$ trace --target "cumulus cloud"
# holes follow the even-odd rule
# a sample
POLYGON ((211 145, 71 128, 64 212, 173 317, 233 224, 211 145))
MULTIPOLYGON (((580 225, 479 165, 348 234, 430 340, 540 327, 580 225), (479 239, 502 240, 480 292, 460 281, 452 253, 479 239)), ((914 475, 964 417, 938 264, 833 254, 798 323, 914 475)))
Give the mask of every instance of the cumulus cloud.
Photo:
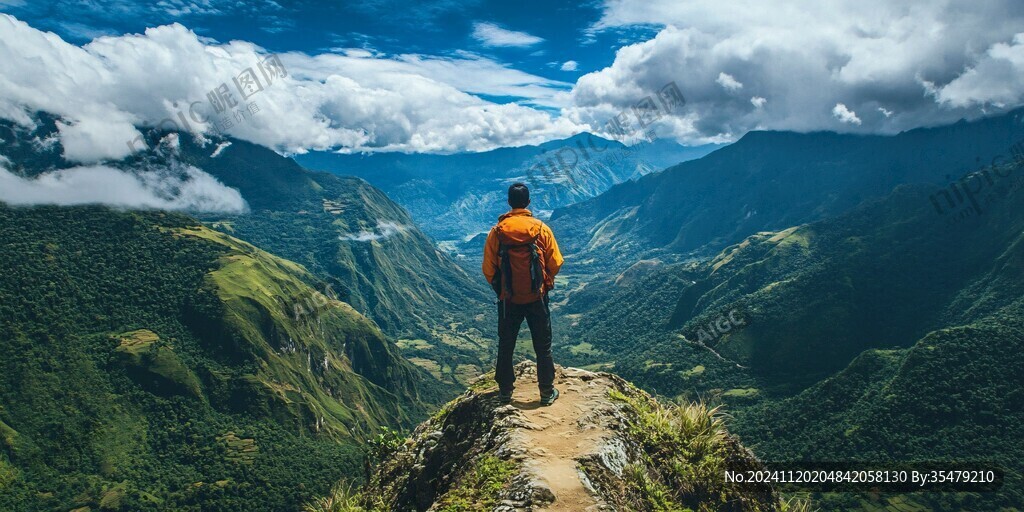
POLYGON ((729 91, 735 91, 741 89, 743 86, 743 84, 735 79, 732 75, 722 72, 721 71, 715 81, 725 89, 729 91))
MULTIPOLYGON (((317 54, 291 52, 280 55, 288 73, 251 98, 259 112, 228 130, 228 134, 291 154, 311 150, 437 152, 480 151, 502 146, 535 144, 585 131, 614 136, 602 130, 606 122, 657 94, 664 85, 674 81, 687 99, 685 107, 664 113, 653 125, 656 134, 690 144, 731 141, 754 128, 806 131, 826 129, 885 133, 950 122, 1024 104, 1024 12, 1015 0, 914 2, 850 0, 795 6, 782 2, 738 0, 724 4, 714 0, 605 0, 601 18, 587 33, 661 26, 654 38, 619 48, 611 65, 567 83, 524 72, 489 57, 464 51, 439 56, 346 50, 317 54), (834 110, 839 103, 853 116, 838 124, 834 110), (483 98, 516 98, 502 105, 483 98)), ((100 37, 80 47, 5 15, 0 15, 0 117, 30 124, 29 111, 42 110, 62 116, 59 135, 67 158, 87 165, 120 157, 133 150, 116 139, 132 140, 139 126, 183 127, 182 120, 211 116, 206 94, 222 83, 233 89, 232 79, 267 56, 267 50, 246 41, 219 42, 200 37, 179 23, 151 28, 140 34, 100 37)), ((472 32, 485 46, 537 46, 542 38, 479 21, 472 32)), ((550 67, 579 69, 573 60, 550 67)), ((192 123, 191 129, 209 132, 209 124, 192 123)))
POLYGON ((413 54, 384 56, 288 53, 279 55, 287 72, 243 102, 232 80, 249 67, 259 76, 258 64, 269 55, 263 48, 240 40, 221 44, 201 38, 180 23, 147 29, 145 33, 99 38, 81 47, 66 42, 53 33, 42 32, 10 16, 0 14, 0 58, 6 69, 0 77, 0 116, 30 126, 32 111, 48 111, 64 119, 60 134, 68 158, 85 164, 122 157, 131 150, 129 143, 137 134, 132 126, 158 126, 210 133, 214 116, 207 94, 224 83, 242 108, 253 102, 259 111, 226 130, 230 135, 286 152, 343 148, 352 151, 393 151, 430 152, 479 151, 501 146, 537 143, 578 133, 581 127, 528 104, 557 108, 566 105, 571 85, 535 76, 480 56, 464 52, 446 57, 413 54), (476 95, 519 97, 524 104, 496 104, 476 95))
POLYGON ((219 156, 224 150, 232 144, 230 141, 225 141, 219 143, 211 154, 211 158, 215 158, 219 156))
POLYGON ((238 190, 227 187, 212 176, 192 166, 182 166, 172 169, 151 170, 135 173, 101 165, 76 167, 49 172, 33 178, 19 176, 0 166, 0 201, 13 205, 35 205, 44 204, 67 205, 98 204, 137 209, 183 210, 205 212, 238 213, 246 211, 248 207, 238 190))
POLYGON ((992 104, 998 107, 1020 104, 1024 96, 1024 33, 1016 33, 1011 43, 997 43, 991 46, 980 60, 958 77, 935 91, 937 99, 942 103, 961 107, 966 106, 992 104))
POLYGON ((364 242, 379 241, 409 230, 410 226, 403 225, 390 221, 378 221, 376 230, 362 230, 357 233, 339 236, 339 240, 347 241, 364 242))
POLYGON ((543 39, 525 32, 509 30, 491 22, 478 22, 474 24, 473 33, 473 37, 482 43, 486 46, 499 47, 525 47, 534 45, 543 41, 543 39))
POLYGON ((111 113, 109 117, 103 117, 99 111, 96 116, 82 117, 71 123, 57 121, 57 126, 63 148, 63 157, 69 161, 83 163, 94 163, 109 159, 117 160, 125 157, 133 152, 131 146, 125 143, 142 136, 126 116, 111 113))
POLYGON ((578 63, 573 60, 568 60, 561 65, 560 69, 563 71, 576 71, 578 68, 578 63))
POLYGON ((565 113, 577 123, 599 123, 675 81, 688 99, 685 108, 659 120, 656 133, 689 143, 734 139, 754 128, 806 131, 827 129, 844 131, 892 133, 911 128, 952 122, 1024 104, 1024 12, 1015 0, 914 2, 892 2, 881 0, 849 0, 812 4, 741 0, 724 3, 714 0, 605 0, 601 19, 590 30, 596 32, 654 25, 662 28, 652 39, 620 48, 612 65, 581 77, 571 94, 572 104, 565 113), (879 107, 900 115, 859 116, 860 122, 836 123, 832 111, 841 102, 852 112, 882 112, 879 107), (764 108, 764 103, 750 98, 770 98, 773 108, 764 108), (734 94, 741 82, 745 95, 734 94))
POLYGON ((862 124, 861 119, 843 103, 837 103, 832 110, 832 115, 841 122, 858 125, 862 124))

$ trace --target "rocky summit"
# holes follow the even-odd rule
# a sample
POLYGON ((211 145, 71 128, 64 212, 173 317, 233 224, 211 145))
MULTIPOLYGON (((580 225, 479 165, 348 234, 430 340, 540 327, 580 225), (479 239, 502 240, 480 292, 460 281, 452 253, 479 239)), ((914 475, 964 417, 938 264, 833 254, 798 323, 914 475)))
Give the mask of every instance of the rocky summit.
POLYGON ((535 365, 526 361, 516 366, 517 385, 511 405, 499 405, 496 385, 490 374, 477 378, 463 395, 445 406, 415 430, 409 439, 382 462, 357 498, 363 510, 397 510, 594 511, 605 510, 780 510, 779 496, 768 488, 742 487, 724 483, 724 470, 744 471, 762 468, 760 462, 725 430, 719 410, 696 404, 666 406, 614 374, 559 367, 555 380, 562 396, 550 407, 540 407, 535 365))

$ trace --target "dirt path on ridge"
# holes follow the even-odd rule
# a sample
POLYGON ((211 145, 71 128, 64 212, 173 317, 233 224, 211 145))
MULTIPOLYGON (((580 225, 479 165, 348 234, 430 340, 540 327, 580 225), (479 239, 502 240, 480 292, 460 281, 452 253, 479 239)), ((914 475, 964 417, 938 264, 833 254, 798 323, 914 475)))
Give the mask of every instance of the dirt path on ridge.
POLYGON ((523 449, 531 456, 526 469, 549 486, 556 500, 542 510, 551 512, 572 511, 576 512, 601 510, 603 503, 584 486, 576 459, 599 452, 603 439, 610 434, 595 416, 596 410, 608 408, 608 390, 614 386, 608 379, 589 372, 570 368, 558 368, 555 383, 561 394, 553 406, 540 407, 536 376, 533 371, 518 377, 512 403, 528 420, 530 427, 522 430, 523 436, 517 441, 523 443, 523 449))

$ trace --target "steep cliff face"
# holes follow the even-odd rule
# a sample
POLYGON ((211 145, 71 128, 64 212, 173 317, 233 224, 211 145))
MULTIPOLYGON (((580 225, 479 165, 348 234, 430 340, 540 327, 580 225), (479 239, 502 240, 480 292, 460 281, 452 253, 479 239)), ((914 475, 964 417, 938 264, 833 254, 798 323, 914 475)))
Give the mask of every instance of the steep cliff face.
POLYGON ((761 468, 760 462, 725 430, 719 412, 698 404, 676 407, 663 406, 641 390, 614 375, 569 368, 558 369, 556 384, 563 394, 552 407, 539 407, 535 367, 531 362, 517 365, 518 385, 512 405, 498 405, 496 383, 487 375, 476 380, 465 394, 443 407, 434 417, 419 426, 408 440, 379 466, 359 496, 349 496, 350 508, 339 507, 334 510, 499 510, 503 511, 664 510, 780 510, 779 497, 768 488, 740 487, 724 483, 725 469, 741 471, 761 468))

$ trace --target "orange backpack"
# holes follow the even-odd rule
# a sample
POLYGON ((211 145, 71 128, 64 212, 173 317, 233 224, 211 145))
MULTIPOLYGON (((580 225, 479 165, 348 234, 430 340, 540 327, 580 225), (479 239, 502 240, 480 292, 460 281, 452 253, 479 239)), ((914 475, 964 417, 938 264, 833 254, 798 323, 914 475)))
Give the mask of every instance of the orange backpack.
POLYGON ((500 221, 497 226, 499 269, 500 284, 498 290, 502 299, 512 298, 514 303, 518 299, 528 298, 536 300, 540 300, 545 277, 545 259, 543 253, 544 248, 538 245, 537 241, 541 234, 542 222, 534 218, 525 216, 511 216, 500 221))

